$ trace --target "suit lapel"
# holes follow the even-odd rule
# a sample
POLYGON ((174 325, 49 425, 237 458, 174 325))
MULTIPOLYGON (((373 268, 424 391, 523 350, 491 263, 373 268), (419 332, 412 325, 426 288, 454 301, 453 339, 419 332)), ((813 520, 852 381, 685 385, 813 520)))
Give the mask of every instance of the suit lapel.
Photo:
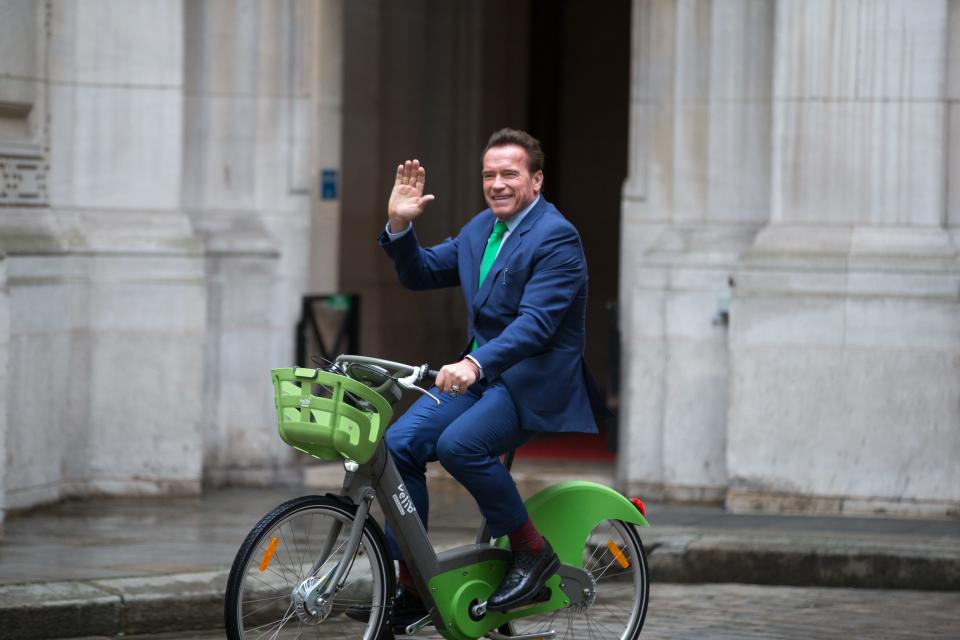
POLYGON ((482 285, 476 290, 479 273, 479 266, 489 233, 492 229, 492 224, 475 257, 473 286, 476 291, 471 304, 474 318, 482 305, 486 303, 497 280, 497 276, 508 262, 510 258, 524 243, 526 235, 546 209, 545 200, 541 197, 540 201, 527 215, 516 229, 507 237, 488 274, 482 285))

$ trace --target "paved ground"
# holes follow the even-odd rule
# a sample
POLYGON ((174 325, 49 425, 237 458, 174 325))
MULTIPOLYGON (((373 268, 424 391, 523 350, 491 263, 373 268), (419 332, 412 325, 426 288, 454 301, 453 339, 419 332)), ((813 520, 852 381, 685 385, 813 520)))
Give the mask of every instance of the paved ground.
MULTIPOLYGON (((852 640, 862 638, 909 639, 934 638, 960 638, 960 593, 879 590, 778 587, 730 584, 692 585, 661 584, 653 586, 650 610, 641 637, 650 640, 727 640, 751 638, 781 640, 852 640)), ((222 631, 137 636, 125 636, 126 640, 210 640, 223 637, 222 631)), ((427 640, 436 640, 441 636, 424 632, 415 637, 427 640)), ((83 640, 107 640, 103 635, 83 640)), ((305 638, 318 637, 306 634, 305 638)))
MULTIPOLYGON (((960 520, 944 520, 734 515, 713 507, 684 507, 650 504, 647 509, 652 528, 641 531, 649 556, 654 587, 651 612, 643 637, 681 638, 960 637, 960 520), (815 587, 795 589, 732 585, 728 582, 815 587), (863 587, 855 590, 822 587, 863 587), (685 585, 666 583, 719 583, 685 585)), ((0 635, 4 640, 79 636, 106 637, 124 631, 126 638, 163 630, 202 628, 220 623, 225 575, 240 542, 259 517, 280 502, 303 493, 324 493, 324 489, 234 489, 210 491, 197 498, 157 499, 105 499, 70 501, 8 518, 0 548, 0 635)), ((474 502, 441 477, 434 477, 431 539, 440 549, 473 540, 479 519, 474 502)), ((540 468, 518 466, 522 494, 528 495, 551 478, 540 468)), ((603 469, 565 469, 563 474, 610 482, 603 469)), ((331 485, 331 474, 321 470, 312 481, 331 485)), ((190 638, 179 630, 168 638, 190 638)))

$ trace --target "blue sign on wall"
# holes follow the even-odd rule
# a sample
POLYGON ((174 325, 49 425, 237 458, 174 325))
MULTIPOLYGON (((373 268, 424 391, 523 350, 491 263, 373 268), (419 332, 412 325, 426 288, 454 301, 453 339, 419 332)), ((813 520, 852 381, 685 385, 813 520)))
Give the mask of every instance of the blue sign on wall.
POLYGON ((337 170, 333 169, 323 169, 321 173, 321 187, 320 192, 322 200, 337 200, 337 170))

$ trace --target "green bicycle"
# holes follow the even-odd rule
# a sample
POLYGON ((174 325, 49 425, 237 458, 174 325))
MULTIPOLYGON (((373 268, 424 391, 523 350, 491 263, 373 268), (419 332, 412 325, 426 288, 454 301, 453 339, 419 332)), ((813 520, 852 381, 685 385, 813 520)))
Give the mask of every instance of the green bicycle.
POLYGON ((635 526, 647 527, 643 505, 597 483, 574 481, 550 486, 525 501, 529 515, 554 548, 562 563, 535 602, 504 612, 487 611, 485 602, 503 578, 511 555, 506 537, 491 542, 483 524, 475 543, 436 553, 382 439, 404 389, 436 397, 416 383, 437 374, 426 365, 413 366, 370 357, 342 355, 327 369, 287 368, 272 371, 280 435, 286 443, 321 460, 344 459, 345 476, 341 493, 299 497, 279 505, 258 522, 241 545, 230 570, 225 597, 225 620, 228 638, 235 640, 323 637, 381 639, 414 634, 432 625, 447 640, 573 638, 639 638, 649 602, 649 574, 645 551, 635 526), (429 615, 401 629, 391 621, 395 594, 395 571, 383 531, 370 512, 376 499, 406 560, 429 615))

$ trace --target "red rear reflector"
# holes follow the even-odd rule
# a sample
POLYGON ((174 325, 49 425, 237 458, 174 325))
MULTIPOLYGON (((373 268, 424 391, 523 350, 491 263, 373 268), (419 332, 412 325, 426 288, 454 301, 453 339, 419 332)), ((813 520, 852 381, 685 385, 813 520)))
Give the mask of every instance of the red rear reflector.
POLYGON ((631 498, 630 500, 634 505, 641 513, 645 517, 646 513, 645 506, 643 502, 638 498, 631 498))

